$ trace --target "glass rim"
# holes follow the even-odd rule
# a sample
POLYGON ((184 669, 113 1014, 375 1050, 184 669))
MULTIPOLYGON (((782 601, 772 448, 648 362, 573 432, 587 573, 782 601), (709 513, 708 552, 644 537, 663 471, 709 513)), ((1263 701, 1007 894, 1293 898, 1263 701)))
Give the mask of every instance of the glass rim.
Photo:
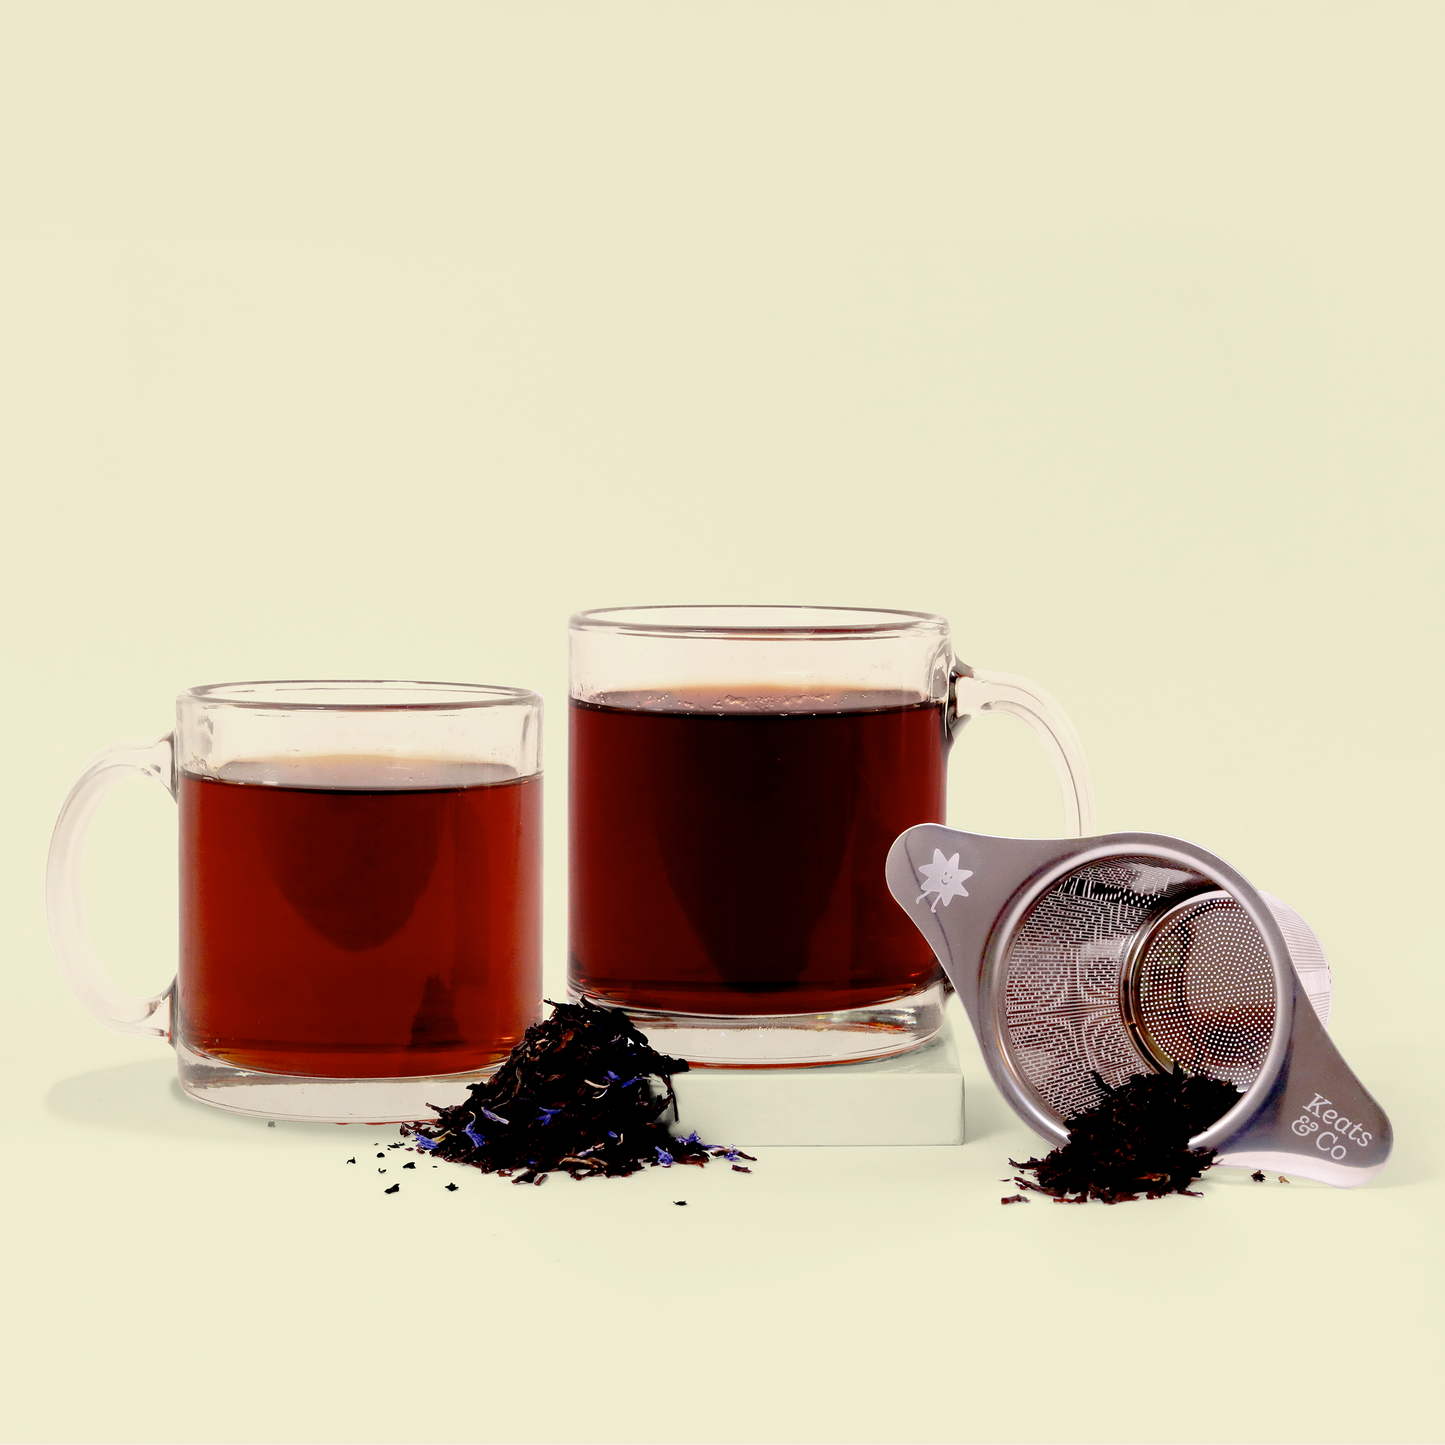
POLYGON ((382 679, 276 679, 209 684, 192 687, 179 695, 178 702, 194 701, 247 709, 367 712, 447 711, 520 705, 542 705, 541 695, 529 689, 498 685, 382 679), (347 702, 345 695, 362 691, 396 692, 396 701, 370 699, 347 702), (287 691, 321 693, 335 689, 336 698, 292 696, 287 691), (426 695, 437 693, 448 696, 428 699, 426 695), (247 696, 250 691, 267 695, 247 696))
POLYGON ((896 609, 793 604, 660 604, 586 610, 573 614, 569 621, 570 632, 599 632, 637 636, 820 641, 832 639, 883 638, 931 631, 947 634, 948 622, 942 615, 896 609), (782 614, 797 614, 787 621, 765 620, 782 614), (719 614, 737 620, 719 621, 719 614))

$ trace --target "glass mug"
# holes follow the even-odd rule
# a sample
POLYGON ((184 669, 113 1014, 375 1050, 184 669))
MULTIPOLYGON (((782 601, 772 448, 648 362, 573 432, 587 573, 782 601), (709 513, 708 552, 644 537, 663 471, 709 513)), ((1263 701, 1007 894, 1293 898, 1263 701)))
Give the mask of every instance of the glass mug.
POLYGON ((117 1032, 169 1038, 177 1053, 180 1085, 190 1096, 224 1109, 268 1118, 378 1122, 429 1117, 428 1105, 460 1102, 467 1084, 491 1074, 541 1011, 541 698, 528 690, 492 686, 390 681, 279 681, 196 687, 177 698, 175 732, 156 740, 114 744, 95 757, 65 799, 52 839, 47 878, 48 918, 56 959, 73 993, 94 1017, 117 1032), (105 792, 135 774, 158 778, 180 805, 180 951, 176 980, 157 996, 142 1000, 117 989, 96 958, 83 915, 81 866, 88 823, 105 792))
POLYGON ((1067 835, 1085 836, 1094 830, 1092 788, 1075 729, 1046 693, 1022 677, 976 671, 954 661, 946 619, 925 614, 867 609, 745 606, 672 606, 599 610, 576 614, 570 623, 570 994, 625 1008, 658 1048, 703 1065, 753 1067, 842 1062, 897 1054, 927 1041, 941 1026, 947 987, 931 951, 887 890, 884 863, 893 840, 909 826, 945 819, 946 756, 960 725, 979 711, 1008 711, 1031 725, 1049 749, 1063 788, 1067 835))

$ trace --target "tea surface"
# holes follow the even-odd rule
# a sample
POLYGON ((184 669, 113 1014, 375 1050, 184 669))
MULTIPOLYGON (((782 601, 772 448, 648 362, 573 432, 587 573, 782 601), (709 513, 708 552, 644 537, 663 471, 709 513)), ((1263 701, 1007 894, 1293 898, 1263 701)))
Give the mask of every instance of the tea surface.
POLYGON ((760 691, 719 701, 673 694, 613 695, 604 702, 571 703, 571 975, 573 986, 612 1004, 703 1014, 757 1015, 857 1008, 918 991, 940 976, 930 948, 887 891, 883 870, 889 846, 906 827, 944 818, 946 753, 941 703, 898 703, 896 694, 849 695, 844 706, 823 696, 810 711, 766 711, 778 700, 760 691))
POLYGON ((351 758, 264 759, 227 765, 217 777, 181 774, 181 957, 177 1004, 182 1036, 190 1047, 244 1068, 327 1077, 398 1077, 476 1070, 504 1059, 540 1009, 541 779, 512 777, 494 764, 351 758))

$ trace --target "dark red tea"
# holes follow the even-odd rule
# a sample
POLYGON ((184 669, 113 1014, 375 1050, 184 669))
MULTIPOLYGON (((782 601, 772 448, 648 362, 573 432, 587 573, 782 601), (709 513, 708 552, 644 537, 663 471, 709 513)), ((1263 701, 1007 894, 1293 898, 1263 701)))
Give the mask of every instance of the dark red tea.
POLYGON ((916 823, 944 820, 946 748, 942 704, 900 703, 896 694, 860 693, 814 699, 816 711, 771 712, 766 694, 750 693, 735 711, 670 695, 665 710, 641 705, 642 695, 613 695, 605 705, 573 701, 571 709, 571 979, 574 987, 613 1004, 696 1014, 748 1015, 817 1012, 862 1007, 921 990, 939 977, 936 961, 922 936, 890 896, 884 878, 885 855, 898 834, 916 823))
POLYGON ((541 779, 506 777, 497 765, 341 757, 232 763, 216 778, 181 774, 181 956, 178 1009, 182 1039, 192 1048, 244 1068, 327 1077, 398 1077, 474 1071, 502 1060, 540 1012, 541 779))

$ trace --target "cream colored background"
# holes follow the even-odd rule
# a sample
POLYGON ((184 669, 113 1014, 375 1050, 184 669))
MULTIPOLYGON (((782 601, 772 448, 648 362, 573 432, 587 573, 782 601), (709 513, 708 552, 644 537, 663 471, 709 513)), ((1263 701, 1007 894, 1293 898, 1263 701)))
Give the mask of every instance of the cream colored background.
MULTIPOLYGON (((1442 335, 1442 10, 1410 4, 602 3, 6 6, 0 12, 0 471, 5 486, 7 1163, 4 1435, 39 1440, 1438 1440, 1441 1259, 1439 629, 1442 335), (551 705, 547 949, 554 988, 565 961, 565 618, 578 607, 671 600, 841 602, 942 611, 967 661, 1033 675, 1067 705, 1091 755, 1103 827, 1174 831, 1216 850, 1313 921, 1336 968, 1335 1038, 1397 1123, 1396 1161, 1364 1191, 1254 1185, 1224 1170, 1199 1202, 999 1209, 1006 1155, 1033 1147, 969 1059, 969 1144, 956 1150, 769 1150, 755 1172, 518 1191, 486 1178, 383 1197, 358 1130, 264 1128, 177 1099, 165 1049, 105 1033, 74 1006, 51 966, 40 907, 44 844, 65 787, 102 743, 167 728, 172 695, 195 682, 278 676, 394 676, 531 684, 551 705)), ((138 783, 106 803, 89 856, 94 932, 122 982, 151 992, 174 966, 173 806, 138 783)), ((1057 810, 1044 758, 1002 718, 970 728, 953 761, 951 820, 984 831, 1049 833, 1057 810)))

